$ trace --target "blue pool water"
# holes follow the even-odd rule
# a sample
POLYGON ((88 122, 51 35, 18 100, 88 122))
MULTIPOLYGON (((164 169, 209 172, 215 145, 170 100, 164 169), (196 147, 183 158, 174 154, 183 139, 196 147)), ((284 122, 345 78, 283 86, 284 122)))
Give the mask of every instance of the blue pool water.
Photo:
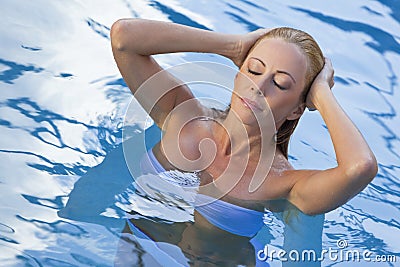
MULTIPOLYGON (((275 248, 302 249, 301 241, 307 240, 317 249, 338 249, 338 240, 346 242, 344 250, 369 251, 373 255, 396 256, 396 262, 350 261, 326 257, 321 266, 400 266, 400 120, 398 115, 400 98, 398 77, 400 73, 400 3, 395 0, 363 1, 259 1, 237 0, 228 1, 150 0, 86 1, 23 1, 5 0, 0 3, 1 17, 0 26, 0 266, 112 266, 118 251, 121 231, 125 224, 124 212, 132 206, 132 182, 122 151, 124 125, 133 137, 149 127, 133 116, 128 124, 123 120, 128 106, 141 112, 122 80, 113 60, 108 33, 113 22, 122 17, 137 17, 171 21, 201 28, 230 33, 242 33, 262 27, 289 26, 302 29, 312 34, 320 44, 326 55, 332 59, 335 69, 335 96, 363 134, 377 157, 379 168, 378 174, 371 184, 350 202, 322 217, 311 218, 300 214, 301 230, 296 231, 284 225, 284 220, 277 214, 270 220, 265 220, 265 231, 258 236, 259 247, 268 244, 275 248), (317 235, 319 226, 323 226, 321 235, 317 235)), ((290 161, 297 168, 328 168, 335 165, 334 153, 327 130, 320 116, 314 112, 306 112, 290 145, 290 161)), ((142 214, 161 220, 172 219, 181 222, 190 219, 190 212, 175 213, 173 207, 162 209, 148 197, 139 208, 142 214)), ((208 54, 182 53, 158 56, 159 63, 166 67, 197 60, 218 62, 232 66, 226 59, 208 54)), ((132 262, 139 258, 149 265, 169 262, 160 251, 148 247, 143 251, 132 253, 132 262)), ((169 245, 170 256, 176 260, 183 255, 178 246, 169 245)), ((294 263, 282 266, 313 266, 294 263)), ((280 261, 273 261, 270 266, 281 266, 280 261)), ((196 94, 208 95, 197 88, 196 94)), ((226 258, 233 257, 236 252, 232 251, 226 258)), ((225 97, 222 93, 219 97, 223 102, 225 97)), ((210 244, 217 252, 221 249, 210 244)))

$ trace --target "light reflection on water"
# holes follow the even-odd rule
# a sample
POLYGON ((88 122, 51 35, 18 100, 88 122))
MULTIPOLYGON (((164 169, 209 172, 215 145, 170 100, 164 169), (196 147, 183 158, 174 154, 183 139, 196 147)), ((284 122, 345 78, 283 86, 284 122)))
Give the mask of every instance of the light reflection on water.
MULTIPOLYGON (((285 3, 239 0, 206 2, 180 1, 114 1, 112 5, 108 3, 40 1, 31 2, 3 1, 0 5, 5 15, 0 22, 1 39, 0 62, 0 127, 2 134, 0 141, 0 247, 0 262, 10 266, 83 266, 88 265, 111 266, 124 222, 119 218, 125 214, 115 203, 115 195, 123 192, 132 183, 121 152, 122 118, 131 97, 114 64, 109 43, 109 30, 112 22, 121 17, 137 17, 167 20, 201 28, 233 33, 244 32, 258 28, 286 25, 303 29, 311 33, 320 43, 327 56, 333 60, 336 76, 335 95, 366 138, 378 158, 379 172, 372 184, 346 205, 325 215, 322 243, 323 248, 336 248, 337 239, 347 239, 350 248, 361 250, 368 249, 377 254, 399 254, 400 249, 396 237, 400 236, 400 191, 399 180, 400 139, 398 79, 400 64, 400 4, 395 1, 337 1, 333 4, 315 1, 300 4, 290 0, 285 3), (71 208, 63 209, 68 201, 71 208)), ((292 141, 290 159, 296 168, 330 168, 336 163, 326 127, 318 114, 306 113, 292 141)), ((164 67, 192 60, 209 60, 229 64, 225 59, 211 55, 181 54, 158 57, 164 67)), ((282 229, 276 227, 269 238, 277 246, 283 245, 282 229)), ((355 266, 355 263, 335 263, 327 261, 324 266, 355 266)), ((133 125, 132 131, 141 129, 142 125, 133 125)), ((378 266, 397 266, 381 262, 378 266)))

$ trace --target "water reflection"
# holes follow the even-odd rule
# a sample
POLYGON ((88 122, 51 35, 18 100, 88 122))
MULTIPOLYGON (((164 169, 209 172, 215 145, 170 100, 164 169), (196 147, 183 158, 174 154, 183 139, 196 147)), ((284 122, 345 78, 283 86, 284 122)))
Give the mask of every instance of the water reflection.
MULTIPOLYGON (((322 246, 322 232, 324 216, 306 216, 296 208, 283 201, 244 202, 227 196, 204 206, 193 207, 194 200, 209 203, 209 198, 194 191, 186 191, 166 182, 164 176, 169 173, 158 176, 149 174, 140 176, 132 184, 132 177, 126 165, 121 145, 108 154, 103 162, 94 168, 88 170, 74 186, 66 205, 58 214, 63 218, 100 224, 108 228, 124 227, 115 261, 120 267, 128 264, 151 263, 172 266, 176 264, 189 265, 203 264, 228 265, 246 265, 269 266, 268 260, 263 261, 257 258, 257 253, 264 250, 266 244, 271 249, 299 250, 312 249, 316 254, 320 253, 322 246)), ((154 138, 146 138, 147 148, 151 148, 158 141, 155 137, 160 130, 154 125, 144 132, 154 138)), ((141 131, 136 130, 125 145, 138 146, 135 138, 140 140, 141 131)), ((303 266, 295 262, 288 261, 284 266, 303 266)), ((310 262, 308 266, 320 266, 320 262, 310 262)))
POLYGON ((110 28, 98 22, 91 18, 88 18, 86 21, 89 27, 96 33, 102 37, 107 39, 108 41, 110 38, 109 36, 110 28))
POLYGON ((258 4, 254 2, 246 0, 241 0, 237 1, 240 2, 245 3, 245 4, 255 8, 259 10, 261 10, 265 12, 269 12, 269 10, 263 5, 258 4))
POLYGON ((226 4, 227 6, 232 9, 236 11, 245 16, 248 16, 249 14, 248 12, 243 9, 240 8, 234 5, 227 3, 226 4))
MULTIPOLYGON (((105 126, 95 126, 70 118, 49 110, 43 109, 40 105, 26 97, 22 98, 10 99, 4 102, 0 103, 0 107, 6 107, 12 109, 27 118, 32 120, 39 125, 32 127, 18 126, 18 122, 13 123, 6 120, 2 120, 2 124, 8 128, 21 130, 29 133, 37 142, 64 149, 67 148, 79 153, 86 154, 90 154, 94 156, 102 156, 105 154, 89 148, 86 151, 78 147, 73 147, 63 140, 64 139, 58 126, 62 123, 66 123, 71 127, 82 127, 89 131, 97 132, 102 147, 104 151, 108 151, 114 147, 113 142, 109 142, 111 135, 115 140, 121 137, 121 131, 116 131, 105 126)), ((76 166, 68 169, 72 172, 65 171, 63 174, 71 173, 76 174, 82 174, 85 169, 80 170, 81 166, 76 166)), ((52 163, 42 155, 35 155, 48 163, 52 163)), ((34 153, 20 151, 20 152, 15 151, 10 153, 21 153, 34 155, 34 153)), ((56 171, 58 168, 53 165, 51 169, 55 170, 57 174, 62 174, 56 171)), ((60 168, 65 169, 65 165, 60 166, 60 168)), ((35 166, 45 168, 47 166, 35 166)))
POLYGON ((391 51, 397 53, 400 51, 400 45, 394 38, 391 34, 381 29, 362 22, 352 21, 346 20, 331 16, 318 12, 311 11, 306 9, 296 7, 292 7, 292 9, 297 11, 302 12, 327 24, 331 25, 340 29, 347 32, 353 32, 351 31, 361 32, 365 34, 370 37, 373 41, 365 42, 365 45, 375 50, 383 55, 386 52, 391 51))
MULTIPOLYGON (((379 172, 372 184, 352 201, 337 210, 326 215, 323 232, 321 237, 323 217, 309 218, 300 214, 291 224, 284 221, 285 214, 276 213, 274 222, 266 221, 267 228, 263 228, 257 236, 261 246, 267 242, 277 248, 302 248, 301 240, 309 240, 325 248, 336 248, 336 241, 341 238, 349 239, 349 248, 370 249, 376 254, 399 254, 398 235, 400 227, 400 183, 398 109, 398 75, 400 2, 391 0, 382 0, 371 2, 356 1, 352 7, 342 0, 336 4, 352 11, 351 19, 343 19, 343 14, 317 2, 303 3, 301 8, 273 2, 265 3, 243 0, 207 2, 207 5, 191 1, 153 1, 149 2, 124 0, 105 5, 98 3, 73 4, 65 2, 61 4, 35 3, 24 7, 11 1, 3 3, 1 7, 15 12, 5 12, 1 29, 2 36, 0 62, 1 111, 0 128, 2 132, 0 190, 1 207, 0 240, 0 259, 3 265, 18 266, 71 266, 84 265, 111 266, 130 203, 128 197, 135 193, 131 177, 124 162, 120 141, 121 131, 117 119, 100 108, 111 103, 124 106, 131 95, 116 69, 108 68, 103 73, 96 59, 110 57, 109 64, 113 66, 111 54, 106 54, 111 22, 129 13, 134 17, 164 19, 201 28, 232 33, 264 26, 288 25, 300 28, 318 30, 322 39, 334 28, 339 37, 352 37, 339 41, 331 36, 324 41, 337 69, 337 86, 347 92, 363 89, 352 95, 337 93, 352 117, 370 135, 368 140, 378 153, 379 172), (87 104, 83 99, 93 98, 100 102, 97 108, 100 123, 91 123, 85 114, 68 115, 68 111, 55 111, 48 107, 50 101, 65 105, 65 95, 41 94, 48 90, 52 92, 63 87, 67 89, 94 87, 88 96, 77 90, 66 90, 78 107, 87 104), (76 57, 83 45, 98 52, 95 58, 76 57), (68 139, 72 132, 85 132, 76 143, 68 139), (371 20, 376 18, 382 19, 382 28, 371 20), (353 98, 357 99, 358 107, 353 109, 353 98), (66 58, 78 58, 75 65, 66 58), (93 75, 90 81, 86 81, 84 76, 93 75), (60 37, 62 43, 51 43, 60 37), (296 226, 307 225, 304 229, 296 229, 296 226), (90 70, 82 73, 80 66, 90 70), (74 81, 65 86, 64 81, 74 81), (208 22, 199 21, 199 16, 208 22), (341 61, 341 57, 352 60, 341 61), (343 42, 343 48, 336 42, 343 42), (70 71, 50 71, 54 69, 70 71)), ((193 220, 170 223, 137 215, 131 219, 155 239, 150 242, 163 241, 157 245, 181 261, 193 259, 186 253, 188 243, 179 243, 183 236, 196 233, 193 220)), ((311 151, 310 161, 314 167, 334 159, 327 143, 318 146, 301 136, 295 143, 289 158, 295 164, 307 164, 306 151, 311 151)), ((157 264, 157 255, 152 256, 134 236, 126 233, 130 258, 137 263, 157 264)), ((254 262, 256 249, 247 239, 231 237, 246 248, 246 255, 254 255, 245 261, 254 262)), ((317 129, 322 122, 311 118, 311 129, 317 129)), ((325 263, 330 265, 352 266, 352 263, 325 263)), ((206 251, 200 242, 198 255, 206 251)), ((144 200, 153 201, 149 196, 139 194, 144 200)), ((191 55, 185 55, 186 60, 198 59, 191 55)), ((175 58, 169 58, 168 64, 176 64, 175 58)), ((204 60, 219 60, 202 55, 204 60)), ((201 215, 196 214, 196 219, 201 222, 201 215)), ((138 126, 131 131, 142 129, 138 126)))
POLYGON ((2 253, 0 256, 1 263, 5 266, 35 266, 33 267, 40 266, 38 267, 44 266, 40 263, 41 262, 31 255, 23 251, 16 249, 14 249, 8 246, 1 244, 0 245, 0 251, 1 249, 2 253), (18 257, 14 258, 8 256, 11 255, 18 255, 18 257))
MULTIPOLYGON (((250 242, 249 238, 234 235, 216 228, 207 222, 204 218, 200 218, 198 213, 195 213, 194 223, 161 223, 143 219, 136 219, 130 223, 130 227, 134 228, 135 235, 128 234, 133 230, 126 228, 122 238, 116 259, 116 266, 126 266, 127 262, 132 260, 136 261, 134 251, 140 248, 143 252, 151 254, 155 261, 157 261, 160 265, 164 263, 168 266, 180 266, 208 264, 210 266, 232 266, 241 265, 250 266, 255 265, 255 250, 250 242), (150 249, 148 245, 144 242, 155 242, 154 248, 150 249), (147 239, 145 236, 139 237, 140 232, 149 233, 147 239)), ((138 259, 143 258, 143 254, 136 254, 138 259)))
POLYGON ((261 26, 257 25, 246 19, 238 15, 231 12, 224 12, 228 15, 235 21, 243 25, 245 25, 248 31, 254 31, 260 28, 262 28, 261 26))
POLYGON ((26 65, 11 61, 3 59, 0 58, 0 65, 2 65, 6 66, 6 70, 3 70, 0 74, 0 81, 10 84, 14 84, 14 80, 18 79, 20 76, 24 75, 25 72, 29 72, 38 73, 42 72, 44 69, 31 64, 26 65))
POLYGON ((21 47, 27 50, 34 51, 40 51, 43 49, 40 47, 35 47, 31 46, 21 45, 21 47))
POLYGON ((361 8, 367 11, 372 15, 375 15, 383 17, 383 14, 374 10, 373 10, 367 6, 362 6, 361 8))
POLYGON ((206 30, 212 30, 207 27, 193 20, 189 17, 179 12, 177 12, 172 8, 159 2, 159 1, 152 0, 149 5, 157 9, 167 16, 170 21, 181 24, 206 30))
MULTIPOLYGON (((400 168, 398 164, 400 154, 398 149, 400 138, 393 122, 398 120, 397 107, 394 101, 398 84, 398 73, 394 68, 395 61, 389 54, 394 53, 398 56, 400 45, 396 36, 385 30, 366 23, 342 19, 334 16, 297 7, 292 7, 292 9, 303 13, 331 26, 346 32, 359 32, 369 37, 365 41, 365 46, 378 53, 385 63, 386 83, 376 77, 364 77, 360 78, 350 77, 345 79, 341 78, 335 80, 349 88, 354 84, 374 91, 383 104, 377 109, 370 103, 364 101, 361 110, 372 124, 380 127, 379 131, 370 128, 371 133, 378 134, 375 140, 382 140, 380 151, 384 153, 378 155, 379 167, 379 172, 375 180, 353 201, 343 206, 341 210, 334 212, 338 215, 326 220, 324 233, 327 238, 325 242, 325 247, 334 247, 334 240, 341 238, 351 241, 348 248, 369 249, 380 255, 393 253, 397 243, 383 232, 399 230, 399 208, 400 194, 398 176, 400 168), (378 86, 375 84, 388 84, 378 86)), ((398 3, 391 1, 379 1, 391 9, 391 16, 398 21, 398 3)), ((373 11, 364 6, 363 8, 379 16, 383 15, 373 11)))
POLYGON ((48 232, 48 234, 54 233, 65 234, 72 236, 79 237, 84 237, 89 233, 82 228, 69 222, 58 220, 54 222, 48 222, 35 219, 28 219, 18 215, 17 218, 22 221, 27 222, 31 224, 44 231, 48 232))
MULTIPOLYGON (((5 266, 49 266, 45 264, 57 264, 61 266, 69 262, 72 266, 76 266, 76 261, 89 262, 89 258, 84 260, 87 249, 69 255, 75 260, 71 260, 64 250, 66 246, 61 243, 69 241, 69 246, 77 248, 81 247, 80 240, 92 238, 93 230, 89 227, 54 218, 55 212, 63 208, 65 204, 66 195, 57 188, 57 183, 66 193, 70 191, 70 182, 77 179, 73 175, 83 175, 90 168, 87 161, 71 162, 66 158, 55 157, 50 151, 65 150, 77 154, 98 157, 103 155, 113 148, 121 133, 106 125, 100 126, 95 126, 44 108, 38 103, 26 97, 6 100, 0 103, 0 108, 3 113, 12 114, 1 120, 1 127, 9 131, 14 131, 17 142, 31 142, 32 146, 28 146, 23 149, 17 145, 15 149, 0 149, 1 155, 9 159, 20 159, 21 165, 15 164, 18 168, 2 169, 1 190, 3 197, 7 199, 2 206, 1 213, 5 220, 0 229, 0 240, 2 248, 0 259, 5 266), (64 125, 86 131, 86 140, 83 146, 71 144, 65 131, 64 125), (38 184, 38 179, 45 182, 45 193, 39 191, 42 185, 38 184), (35 150, 37 144, 42 144, 47 150, 35 150), (18 192, 20 185, 29 188, 28 192, 22 191, 18 192), (101 149, 91 146, 97 143, 101 143, 101 149), (22 136, 29 136, 30 140, 18 139, 22 136), (7 224, 12 226, 11 231, 6 231, 7 224), (31 239, 38 240, 31 245, 31 239), (12 187, 13 181, 19 183, 12 187), (96 142, 96 138, 100 139, 100 142, 96 142)), ((93 240, 99 239, 106 234, 100 231, 93 240)), ((100 261, 91 261, 98 266, 103 265, 104 259, 100 261)), ((113 255, 112 249, 106 256, 110 259, 113 255)))
POLYGON ((398 1, 392 0, 379 0, 377 1, 381 3, 384 5, 391 10, 391 11, 390 15, 398 22, 400 22, 400 4, 398 1))

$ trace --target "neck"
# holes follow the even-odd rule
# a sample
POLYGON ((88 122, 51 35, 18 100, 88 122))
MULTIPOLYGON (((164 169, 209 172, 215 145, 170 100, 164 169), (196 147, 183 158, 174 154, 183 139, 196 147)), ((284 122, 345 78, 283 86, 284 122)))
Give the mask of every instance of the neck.
MULTIPOLYGON (((249 155, 250 158, 255 157, 259 158, 261 151, 262 138, 267 138, 267 143, 270 144, 273 139, 273 134, 270 137, 269 134, 262 136, 261 133, 260 127, 255 125, 246 125, 241 122, 237 117, 229 112, 226 118, 221 124, 216 127, 215 131, 216 140, 219 140, 217 145, 222 154, 228 156, 245 156, 249 155)), ((269 131, 266 132, 274 132, 273 130, 269 131)), ((267 148, 269 146, 264 146, 264 148, 267 148)))

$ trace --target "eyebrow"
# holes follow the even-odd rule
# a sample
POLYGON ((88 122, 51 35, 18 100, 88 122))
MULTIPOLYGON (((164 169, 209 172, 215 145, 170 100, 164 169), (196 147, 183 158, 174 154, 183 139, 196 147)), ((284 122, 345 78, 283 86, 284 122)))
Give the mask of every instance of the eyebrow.
MULTIPOLYGON (((285 74, 289 76, 293 81, 295 84, 296 82, 296 81, 292 75, 288 72, 280 70, 278 70, 277 73, 285 74)), ((250 58, 253 59, 254 59, 258 61, 265 67, 266 65, 261 59, 253 57, 250 58)))
POLYGON ((296 81, 293 76, 289 73, 285 71, 278 70, 277 73, 282 73, 287 75, 291 77, 291 78, 294 82, 295 84, 296 82, 296 81))
POLYGON ((266 66, 264 62, 260 59, 258 58, 252 57, 250 58, 258 61, 265 67, 266 66))

